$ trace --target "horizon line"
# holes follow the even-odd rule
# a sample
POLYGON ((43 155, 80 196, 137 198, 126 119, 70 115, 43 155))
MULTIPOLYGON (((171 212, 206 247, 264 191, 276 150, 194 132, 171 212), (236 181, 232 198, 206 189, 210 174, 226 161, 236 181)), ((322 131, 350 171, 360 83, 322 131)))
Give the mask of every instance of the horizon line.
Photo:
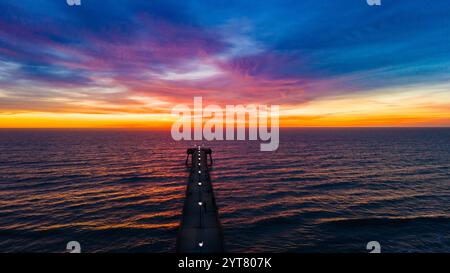
MULTIPOLYGON (((168 129, 170 130, 170 127, 108 127, 0 127, 0 130, 155 130, 164 131, 168 129)), ((355 128, 378 128, 382 129, 385 128, 389 128, 396 129, 394 128, 404 129, 408 128, 415 129, 428 129, 426 128, 433 129, 433 128, 438 129, 440 128, 445 129, 450 128, 450 126, 280 126, 279 129, 293 129, 316 128, 325 128, 340 128, 344 129, 346 128, 350 129, 355 128)), ((250 127, 246 127, 247 130, 250 127)))

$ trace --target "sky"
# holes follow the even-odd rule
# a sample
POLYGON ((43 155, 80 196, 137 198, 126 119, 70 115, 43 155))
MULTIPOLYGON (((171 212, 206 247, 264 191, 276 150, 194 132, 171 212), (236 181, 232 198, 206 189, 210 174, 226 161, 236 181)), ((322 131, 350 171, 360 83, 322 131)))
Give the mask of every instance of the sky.
POLYGON ((65 0, 0 0, 0 128, 116 128, 166 127, 173 122, 172 107, 179 103, 192 104, 194 96, 202 96, 204 104, 257 104, 280 105, 280 124, 285 127, 310 126, 450 126, 450 0, 381 0, 381 6, 370 6, 363 0, 252 1, 248 0, 183 1, 131 0, 81 0, 81 6, 68 6, 65 0))

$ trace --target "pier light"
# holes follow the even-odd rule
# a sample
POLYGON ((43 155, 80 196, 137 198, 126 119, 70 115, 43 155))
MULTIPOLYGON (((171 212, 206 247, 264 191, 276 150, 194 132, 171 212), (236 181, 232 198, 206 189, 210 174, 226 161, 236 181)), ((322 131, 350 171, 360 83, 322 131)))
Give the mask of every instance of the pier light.
POLYGON ((224 241, 222 228, 220 224, 219 214, 215 199, 214 193, 211 187, 210 166, 210 161, 211 149, 202 146, 198 153, 196 151, 197 145, 187 149, 187 159, 185 164, 188 169, 188 180, 180 224, 178 231, 177 242, 177 252, 183 253, 202 252, 210 252, 219 253, 224 251, 224 241), (205 243, 204 239, 208 240, 205 243))

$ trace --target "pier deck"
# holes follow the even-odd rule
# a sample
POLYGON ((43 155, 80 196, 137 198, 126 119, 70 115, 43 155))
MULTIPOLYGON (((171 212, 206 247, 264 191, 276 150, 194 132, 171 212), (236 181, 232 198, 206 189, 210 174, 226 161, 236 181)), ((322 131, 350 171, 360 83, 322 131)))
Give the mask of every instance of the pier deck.
POLYGON ((208 167, 212 165, 212 153, 211 149, 198 147, 199 148, 192 148, 187 150, 187 155, 186 164, 189 164, 189 155, 191 158, 190 171, 186 194, 179 231, 177 239, 177 252, 182 253, 215 253, 224 252, 224 241, 222 227, 219 220, 218 213, 208 167), (208 154, 210 160, 208 163, 208 154))

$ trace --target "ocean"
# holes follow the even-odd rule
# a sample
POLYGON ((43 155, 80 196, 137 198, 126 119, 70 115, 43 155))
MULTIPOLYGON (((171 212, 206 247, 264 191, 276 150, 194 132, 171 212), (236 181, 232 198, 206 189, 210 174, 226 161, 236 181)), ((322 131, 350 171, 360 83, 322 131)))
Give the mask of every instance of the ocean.
MULTIPOLYGON (((382 252, 450 252, 450 128, 304 128, 280 130, 280 148, 274 152, 261 152, 259 141, 216 141, 203 143, 213 149, 214 164, 211 174, 228 252, 367 252, 366 245, 369 241, 379 241, 382 252)), ((0 129, 0 252, 65 252, 68 241, 79 241, 83 252, 174 252, 177 232, 188 174, 184 161, 187 147, 193 147, 194 142, 174 142, 167 131, 133 130, 53 130, 0 129)))

